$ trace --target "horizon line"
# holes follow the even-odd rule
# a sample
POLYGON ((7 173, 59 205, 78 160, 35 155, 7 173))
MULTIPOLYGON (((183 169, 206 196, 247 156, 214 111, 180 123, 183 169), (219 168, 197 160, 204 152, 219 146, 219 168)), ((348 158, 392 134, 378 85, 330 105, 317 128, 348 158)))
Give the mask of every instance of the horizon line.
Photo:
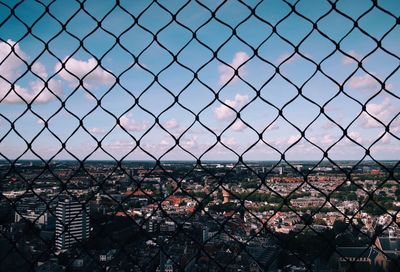
MULTIPOLYGON (((319 160, 301 159, 296 160, 243 160, 246 162, 280 162, 278 161, 287 162, 331 162, 327 159, 319 160)), ((380 160, 366 159, 361 160, 351 159, 340 159, 336 160, 331 160, 337 162, 366 162, 364 161, 373 162, 399 162, 399 160, 393 159, 384 159, 380 160)), ((155 162, 156 164, 157 160, 121 160, 103 159, 98 160, 84 160, 86 162, 119 162, 117 161, 126 162, 155 162)), ((200 160, 200 162, 216 162, 237 163, 241 162, 238 160, 220 160, 217 159, 213 160, 200 160)), ((45 160, 35 159, 22 159, 17 161, 15 160, 9 160, 12 162, 41 162, 45 161, 49 162, 50 161, 45 160)), ((197 163, 197 160, 159 160, 157 161, 164 162, 192 162, 197 163)), ((51 160, 50 162, 58 162, 62 161, 73 162, 82 162, 83 160, 63 159, 58 159, 56 160, 51 160)), ((0 162, 8 162, 8 160, 0 159, 0 162)))

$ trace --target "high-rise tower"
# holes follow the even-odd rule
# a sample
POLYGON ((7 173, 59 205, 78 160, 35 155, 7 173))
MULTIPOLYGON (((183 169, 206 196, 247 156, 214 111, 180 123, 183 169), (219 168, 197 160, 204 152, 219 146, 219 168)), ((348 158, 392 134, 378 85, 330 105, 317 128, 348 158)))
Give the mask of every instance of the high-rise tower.
POLYGON ((73 245, 89 238, 89 207, 86 205, 75 200, 70 199, 66 199, 59 202, 56 211, 56 247, 58 250, 67 249, 73 245))

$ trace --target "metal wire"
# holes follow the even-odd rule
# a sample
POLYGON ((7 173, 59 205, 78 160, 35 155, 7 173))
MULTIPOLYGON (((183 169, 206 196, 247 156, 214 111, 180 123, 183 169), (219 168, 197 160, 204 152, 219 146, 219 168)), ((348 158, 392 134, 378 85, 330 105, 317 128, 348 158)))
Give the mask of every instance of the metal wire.
MULTIPOLYGON (((5 162, 1 169, 1 202, 23 218, 26 211, 19 208, 24 198, 33 198, 45 206, 34 221, 25 220, 27 230, 44 247, 34 256, 22 237, 10 235, 11 231, 5 224, 0 230, 2 247, 7 250, 0 253, 0 270, 11 267, 7 259, 18 258, 21 264, 15 264, 15 270, 35 270, 40 262, 54 256, 56 236, 49 240, 40 235, 35 226, 40 217, 48 213, 56 219, 56 224, 64 226, 62 233, 68 233, 75 240, 81 240, 67 227, 83 214, 80 212, 65 222, 57 216, 55 208, 61 196, 78 199, 71 186, 77 178, 85 179, 90 185, 75 188, 90 190, 81 205, 88 206, 101 194, 114 204, 113 219, 121 211, 134 230, 122 239, 111 235, 107 237, 111 249, 115 249, 120 263, 101 262, 90 244, 80 243, 63 263, 67 270, 74 270, 78 259, 85 259, 83 270, 112 270, 151 271, 160 258, 168 259, 181 270, 196 271, 206 270, 201 264, 203 257, 208 259, 209 268, 221 271, 239 271, 231 265, 245 255, 260 268, 259 272, 277 269, 262 262, 249 245, 261 236, 268 237, 276 259, 294 258, 308 271, 318 271, 317 256, 303 254, 294 240, 301 241, 302 234, 310 235, 342 258, 346 266, 343 271, 359 271, 359 261, 344 254, 333 238, 315 228, 311 219, 329 205, 347 221, 344 232, 351 231, 370 242, 359 254, 360 258, 373 249, 397 265, 400 261, 374 245, 376 237, 397 223, 398 210, 392 214, 377 199, 378 191, 391 181, 399 182, 396 173, 400 160, 389 165, 374 157, 372 148, 388 134, 398 143, 400 137, 390 128, 399 118, 399 111, 388 121, 368 110, 367 105, 382 94, 390 95, 392 101, 400 99, 388 82, 398 74, 400 59, 397 51, 385 47, 385 39, 399 31, 400 18, 396 12, 388 10, 378 1, 371 1, 368 9, 354 18, 340 8, 341 1, 325 1, 326 12, 314 19, 299 8, 304 1, 277 1, 289 10, 275 23, 260 14, 261 6, 266 2, 234 1, 247 15, 234 26, 218 14, 232 1, 221 1, 213 7, 203 1, 181 1, 178 8, 172 9, 165 1, 153 0, 139 12, 133 13, 126 1, 110 2, 104 15, 98 18, 87 1, 69 1, 77 7, 70 18, 63 19, 51 11, 58 1, 33 1, 42 10, 33 21, 27 21, 18 11, 25 1, 12 3, 0 1, 1 10, 6 14, 0 24, 1 33, 11 31, 10 22, 14 19, 26 28, 26 33, 13 43, 1 37, 0 42, 9 46, 9 53, 0 62, 0 67, 15 55, 27 68, 13 80, 1 73, 0 80, 10 85, 0 100, 0 114, 3 124, 9 128, 0 138, 1 143, 14 134, 21 139, 24 151, 13 159, 0 149, 0 155, 5 162), (332 198, 346 186, 346 181, 368 197, 360 205, 360 211, 374 205, 391 218, 391 222, 373 236, 364 232, 356 223, 359 213, 350 215, 337 208, 332 198), (210 239, 201 242, 193 233, 195 224, 202 216, 213 221, 220 235, 226 235, 230 243, 230 262, 209 249, 210 239), (293 126, 300 136, 282 151, 265 137, 268 131, 279 118, 293 126), (308 171, 300 171, 288 157, 288 153, 302 141, 324 154, 308 171), (239 120, 259 137, 241 153, 221 139, 239 120), (383 127, 386 131, 367 146, 348 132, 365 114, 383 127), (263 190, 267 190, 280 201, 280 206, 275 208, 266 220, 262 220, 244 204, 263 190), (353 176, 365 159, 370 159, 386 174, 379 185, 370 191, 353 176), (329 114, 329 108, 338 96, 344 96, 363 109, 346 126, 329 114), (341 136, 324 148, 307 134, 320 118, 326 118, 340 130, 341 136), (380 89, 363 102, 347 90, 347 85, 360 71, 378 83, 380 89), (232 168, 226 169, 222 177, 207 166, 206 156, 218 145, 233 153, 236 158, 232 168), (331 191, 323 190, 311 180, 316 169, 326 161, 336 169, 343 182, 331 191), (185 135, 194 127, 201 127, 216 139, 202 154, 197 155, 183 144, 185 135), (320 112, 303 128, 284 114, 297 99, 304 99, 320 112), (291 204, 291 199, 306 185, 325 199, 322 204, 308 215, 291 204), (278 77, 298 92, 280 107, 264 96, 262 91, 278 77), (241 204, 221 220, 207 208, 212 194, 218 194, 222 189, 241 204), (222 131, 214 130, 202 116, 217 102, 234 112, 234 119, 222 131), (288 165, 298 178, 298 185, 288 194, 281 193, 268 181, 282 164, 288 165), (179 220, 163 207, 163 203, 178 192, 197 203, 194 212, 179 220), (279 158, 262 174, 245 158, 260 143, 276 152, 279 158), (363 156, 347 169, 330 155, 342 140, 348 140, 362 150, 363 156), (298 217, 304 226, 294 235, 283 235, 270 230, 269 225, 283 211, 287 211, 298 217), (275 118, 261 129, 256 128, 242 115, 258 101, 277 112, 275 118), (253 92, 253 97, 238 109, 221 98, 221 93, 235 80, 253 92), (335 91, 323 104, 305 93, 305 86, 321 74, 335 86, 335 91), (151 116, 152 122, 139 137, 121 124, 121 118, 135 108, 151 116), (252 234, 249 239, 240 239, 231 230, 233 222, 244 210, 264 227, 252 234), (386 78, 379 77, 365 65, 366 60, 379 50, 391 56, 396 64, 386 78), (175 143, 160 155, 153 154, 143 143, 154 127, 160 127, 175 143), (122 129, 134 144, 123 157, 118 158, 103 145, 116 129, 122 129), (242 196, 230 191, 229 177, 236 174, 236 168, 252 175, 259 181, 246 196, 242 196), (193 118, 191 124, 178 135, 161 121, 168 111, 177 106, 193 118), (158 113, 150 111, 142 101, 156 83, 174 100, 158 113), (94 112, 100 109, 113 118, 114 126, 100 138, 84 125, 94 112), (345 78, 340 81, 326 69, 332 56, 340 53, 358 67, 345 78), (140 194, 157 207, 141 221, 134 220, 126 208, 135 193, 140 194), (184 181, 198 170, 215 184, 202 198, 198 197, 182 185, 184 181), (236 39, 252 52, 239 66, 229 63, 220 55, 232 39, 236 39), (167 195, 157 196, 142 188, 146 178, 155 173, 165 180, 175 181, 176 186, 167 195), (361 59, 343 49, 343 43, 356 32, 360 33, 374 46, 361 59), (217 60, 233 72, 228 80, 216 88, 212 83, 202 77, 204 70, 217 60), (275 71, 269 76, 260 74, 261 86, 256 86, 240 73, 241 68, 255 60, 260 61, 275 71), (303 52, 302 48, 316 32, 334 49, 318 60, 303 52), (199 84, 212 98, 203 108, 196 110, 182 102, 182 98, 195 84, 199 84), (379 27, 386 30, 380 38, 363 29, 361 22, 373 12, 379 12, 395 23, 379 27), (69 142, 82 129, 97 145, 91 153, 82 158, 68 147, 69 142), (96 69, 109 72, 113 82, 100 98, 85 82, 96 69), (177 227, 168 236, 155 238, 146 227, 152 217, 160 213, 177 227), (181 166, 185 174, 177 177, 164 162, 166 156, 178 148, 191 157, 194 163, 181 166), (293 16, 300 18, 310 26, 296 44, 279 30, 293 16), (104 105, 108 95, 117 87, 130 97, 131 105, 121 113, 112 112, 104 105), (292 75, 283 72, 284 68, 294 58, 299 58, 313 67, 313 72, 299 84, 292 75), (160 79, 175 65, 192 76, 179 91, 174 90, 160 79), (139 177, 131 172, 129 156, 138 151, 144 152, 153 161, 146 176, 139 177), (134 61, 119 73, 108 71, 104 64, 109 53, 119 49, 134 61), (48 124, 63 110, 72 116, 78 124, 66 138, 48 124), (77 75, 66 64, 79 52, 85 52, 97 62, 85 75, 77 75), (277 37, 292 49, 277 65, 261 52, 277 37), (152 40, 140 52, 132 52, 124 41, 126 33, 137 27, 152 40), (332 14, 340 15, 340 23, 351 22, 352 26, 337 40, 320 25, 332 14), (96 104, 81 116, 67 106, 79 90, 85 90, 96 104), (18 91, 16 85, 30 73, 36 76, 44 85, 30 100, 18 91), (54 137, 61 147, 51 158, 44 158, 34 144, 45 132, 54 137), (158 72, 149 68, 141 60, 156 44, 169 59, 158 72), (146 87, 133 92, 131 87, 124 84, 124 77, 138 67, 152 78, 146 87), (120 199, 111 193, 108 182, 117 174, 128 176, 132 192, 120 199), (162 35, 173 25, 191 36, 179 49, 169 48, 162 35), (50 84, 64 70, 78 83, 67 96, 63 98, 50 84), (93 173, 91 156, 100 150, 112 159, 107 175, 100 179, 93 173), (216 46, 202 40, 200 33, 215 23, 224 27, 230 33, 216 46), (30 140, 17 126, 26 114, 32 114, 42 121, 43 127, 30 140), (251 20, 257 20, 265 29, 264 39, 255 46, 240 30, 251 20), (195 4, 196 8, 208 14, 208 19, 192 29, 180 19, 188 7, 195 4), (32 65, 44 55, 52 56, 61 64, 50 77, 43 77, 32 65), (35 106, 40 96, 48 90, 60 105, 50 116, 43 116, 35 106), (172 244, 184 241, 197 251, 185 265, 173 258, 172 244), (102 54, 95 53, 86 45, 98 30, 114 40, 102 54), (27 60, 19 51, 17 44, 32 36, 40 45, 40 53, 32 60, 27 60), (183 52, 195 43, 210 54, 196 67, 187 63, 191 61, 182 58, 183 52), (84 14, 96 25, 82 37, 71 31, 70 25, 80 14, 84 14), (143 17, 155 9, 168 15, 169 19, 155 31, 142 22, 143 17), (59 184, 58 193, 51 196, 44 196, 36 190, 38 182, 48 174, 59 184), (137 238, 151 240, 158 250, 144 263, 134 242, 137 238), (2 109, 13 94, 27 106, 19 115, 12 119, 2 109), (58 24, 59 30, 46 39, 33 30, 48 16, 58 24), (79 45, 66 59, 52 45, 63 35, 79 45), (113 33, 104 24, 116 10, 130 19, 123 21, 121 33, 113 33), (23 194, 16 198, 4 195, 6 184, 12 177, 24 183, 23 194), (70 172, 67 177, 60 176, 54 164, 60 154, 68 154, 74 162, 69 162, 70 172), (33 175, 28 175, 20 165, 22 158, 30 152, 40 160, 33 175)), ((110 227, 90 215, 90 225, 105 235, 110 227)))

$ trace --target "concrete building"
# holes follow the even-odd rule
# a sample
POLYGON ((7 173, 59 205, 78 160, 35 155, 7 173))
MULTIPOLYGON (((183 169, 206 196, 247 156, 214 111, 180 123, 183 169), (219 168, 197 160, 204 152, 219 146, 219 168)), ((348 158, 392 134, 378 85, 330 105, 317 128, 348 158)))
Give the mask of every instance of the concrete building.
POLYGON ((223 199, 223 203, 225 204, 230 202, 230 195, 229 191, 225 190, 227 189, 222 188, 221 190, 222 190, 223 199))
POLYGON ((48 214, 47 212, 41 213, 36 213, 36 212, 31 210, 27 210, 27 211, 23 213, 19 212, 15 212, 15 222, 18 222, 22 220, 27 220, 32 222, 38 225, 47 225, 48 221, 48 214))
POLYGON ((59 202, 56 211, 56 246, 57 250, 69 249, 73 245, 89 238, 89 207, 75 200, 70 199, 66 199, 59 202))

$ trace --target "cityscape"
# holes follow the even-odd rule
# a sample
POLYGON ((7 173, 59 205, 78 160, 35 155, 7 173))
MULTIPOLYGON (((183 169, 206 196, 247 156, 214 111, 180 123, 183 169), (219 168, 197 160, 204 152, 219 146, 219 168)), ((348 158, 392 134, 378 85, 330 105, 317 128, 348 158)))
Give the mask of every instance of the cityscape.
POLYGON ((0 272, 220 272, 400 272, 400 0, 106 0, 0 0, 0 272))
POLYGON ((294 162, 248 162, 244 164, 233 162, 164 162, 158 165, 150 162, 127 162, 122 166, 109 161, 87 162, 83 165, 72 161, 55 161, 44 170, 42 161, 25 161, 16 165, 12 173, 4 161, 0 167, 2 178, 1 225, 2 271, 18 270, 53 271, 179 271, 306 271, 347 271, 350 259, 358 271, 396 271, 400 261, 400 214, 400 185, 394 180, 399 178, 400 172, 397 162, 389 161, 379 164, 369 160, 361 163, 342 161, 336 163, 304 161, 294 162))

